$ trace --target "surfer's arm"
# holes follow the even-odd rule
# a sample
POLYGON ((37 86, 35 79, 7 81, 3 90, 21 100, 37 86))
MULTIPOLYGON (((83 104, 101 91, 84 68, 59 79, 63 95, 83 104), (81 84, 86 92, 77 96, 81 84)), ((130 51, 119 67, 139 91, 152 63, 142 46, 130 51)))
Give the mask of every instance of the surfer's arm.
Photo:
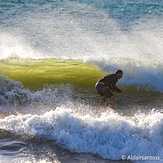
POLYGON ((112 90, 118 93, 121 93, 123 91, 116 86, 117 85, 112 85, 112 90))

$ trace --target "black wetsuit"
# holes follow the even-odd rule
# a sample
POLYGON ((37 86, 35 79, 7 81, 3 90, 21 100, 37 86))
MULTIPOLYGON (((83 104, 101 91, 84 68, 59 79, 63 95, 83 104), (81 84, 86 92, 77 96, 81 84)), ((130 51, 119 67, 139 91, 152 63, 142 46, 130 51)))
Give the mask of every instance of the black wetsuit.
POLYGON ((118 77, 117 79, 116 74, 110 74, 112 75, 108 75, 103 78, 96 83, 96 89, 98 93, 102 96, 109 98, 110 98, 114 95, 113 94, 112 92, 116 92, 120 93, 121 91, 116 85, 116 84, 118 80, 118 77))

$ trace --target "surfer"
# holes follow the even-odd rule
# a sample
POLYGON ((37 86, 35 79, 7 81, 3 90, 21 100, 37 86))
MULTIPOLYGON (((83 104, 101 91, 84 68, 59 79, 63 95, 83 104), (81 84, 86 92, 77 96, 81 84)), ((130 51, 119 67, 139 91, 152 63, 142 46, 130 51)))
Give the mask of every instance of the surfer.
MULTIPOLYGON (((106 103, 108 98, 109 99, 112 101, 112 105, 114 105, 114 98, 113 94, 114 96, 113 92, 121 93, 122 92, 121 89, 120 89, 116 86, 116 82, 117 83, 119 79, 121 79, 123 75, 123 71, 121 70, 117 70, 116 73, 107 75, 105 76, 97 82, 95 87, 98 94, 102 96, 103 98, 103 102, 106 103)), ((108 105, 107 103, 106 105, 108 105)))

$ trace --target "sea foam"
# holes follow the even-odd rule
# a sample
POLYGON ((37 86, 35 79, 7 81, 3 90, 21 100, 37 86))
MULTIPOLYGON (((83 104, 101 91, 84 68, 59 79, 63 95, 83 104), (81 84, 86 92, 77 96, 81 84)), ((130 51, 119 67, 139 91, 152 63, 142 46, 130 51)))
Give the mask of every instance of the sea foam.
POLYGON ((41 115, 32 115, 30 114, 26 115, 10 116, 0 121, 1 128, 12 131, 17 134, 26 134, 30 136, 35 136, 39 138, 54 140, 57 143, 61 145, 65 148, 71 151, 89 153, 96 154, 104 158, 108 159, 117 160, 121 160, 123 155, 130 156, 128 155, 145 156, 158 156, 160 160, 162 155, 163 149, 163 141, 162 137, 163 129, 163 114, 158 112, 152 112, 148 114, 136 114, 132 117, 123 116, 113 111, 104 112, 99 116, 95 115, 93 116, 86 113, 85 115, 80 115, 80 113, 75 112, 73 107, 63 106, 56 108, 56 110, 52 110, 41 115))

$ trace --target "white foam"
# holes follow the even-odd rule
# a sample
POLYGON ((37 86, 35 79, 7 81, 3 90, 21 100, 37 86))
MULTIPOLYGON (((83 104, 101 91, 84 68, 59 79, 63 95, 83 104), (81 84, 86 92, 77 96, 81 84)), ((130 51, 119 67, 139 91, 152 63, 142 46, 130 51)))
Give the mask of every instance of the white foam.
POLYGON ((135 115, 134 117, 130 117, 122 116, 115 112, 111 111, 101 114, 101 116, 92 116, 88 114, 82 115, 74 112, 72 107, 68 109, 68 106, 58 107, 55 111, 49 111, 42 115, 28 115, 10 116, 0 121, 1 128, 7 129, 17 133, 32 135, 56 141, 58 144, 62 144, 66 148, 72 151, 91 153, 100 155, 104 158, 116 160, 120 160, 122 155, 143 155, 162 156, 163 148, 163 141, 162 137, 163 127, 163 114, 158 112, 152 112, 147 115, 143 114, 135 115))
POLYGON ((19 36, 14 35, 16 34, 12 34, 5 32, 7 33, 0 33, 0 59, 4 59, 12 57, 13 58, 42 58, 38 51, 32 48, 23 37, 19 36))
POLYGON ((15 104, 29 104, 33 102, 37 102, 38 103, 52 105, 56 104, 60 102, 67 101, 71 98, 72 94, 72 89, 70 86, 66 85, 62 85, 59 87, 54 87, 52 86, 46 87, 40 90, 34 91, 32 91, 26 88, 24 88, 21 82, 12 80, 4 76, 0 76, 0 105, 15 104))
MULTIPOLYGON (((163 28, 162 17, 152 15, 150 16, 143 17, 137 20, 134 20, 132 26, 129 27, 127 31, 121 29, 120 23, 115 20, 104 10, 95 8, 100 4, 96 1, 89 1, 95 5, 87 5, 84 3, 64 1, 64 3, 58 2, 55 8, 51 3, 42 5, 30 10, 26 10, 19 15, 17 15, 8 22, 10 24, 6 27, 2 26, 3 28, 0 34, 0 58, 4 58, 13 56, 25 58, 45 58, 49 57, 69 59, 80 59, 87 62, 92 62, 97 64, 105 70, 109 71, 119 68, 123 69, 126 75, 123 82, 129 84, 149 85, 156 88, 156 89, 163 90, 162 81, 163 83, 162 74, 162 64, 163 59, 162 55, 163 47, 163 28)), ((115 2, 108 1, 103 1, 104 4, 107 3, 107 8, 115 2)), ((146 4, 150 2, 142 1, 146 4)))
MULTIPOLYGON (((31 156, 30 157, 24 156, 23 158, 23 156, 15 158, 16 157, 10 157, 0 156, 1 163, 7 163, 5 162, 16 163, 50 163, 52 162, 48 159, 36 159, 35 157, 31 156)), ((57 160, 53 160, 53 163, 60 163, 60 161, 56 159, 57 160)))

